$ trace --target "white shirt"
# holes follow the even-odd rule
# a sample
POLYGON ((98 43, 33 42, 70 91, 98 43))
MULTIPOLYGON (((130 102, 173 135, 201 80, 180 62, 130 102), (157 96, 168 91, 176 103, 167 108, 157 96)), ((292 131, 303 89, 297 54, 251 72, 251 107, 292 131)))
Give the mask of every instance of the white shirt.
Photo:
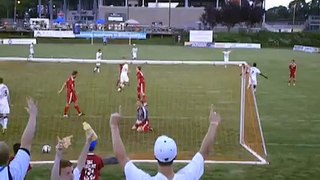
MULTIPOLYGON (((25 151, 27 150, 19 149, 13 160, 9 163, 10 171, 11 175, 13 180, 22 180, 25 178, 29 165, 30 161, 30 157, 29 152, 25 151)), ((0 174, 1 180, 9 180, 8 167, 1 167, 0 165, 0 174)))
POLYGON ((8 103, 9 91, 8 87, 4 84, 0 84, 0 104, 3 104, 8 103))
POLYGON ((122 73, 128 73, 129 68, 128 65, 129 64, 124 64, 122 68, 121 74, 122 73))
POLYGON ((102 52, 97 52, 96 55, 96 60, 99 61, 102 59, 102 52))
POLYGON ((30 52, 34 52, 33 46, 34 48, 33 44, 30 44, 30 48, 29 46, 30 52))
POLYGON ((230 55, 231 51, 223 51, 224 57, 224 61, 228 61, 229 59, 229 53, 230 55))
POLYGON ((132 50, 132 54, 137 54, 138 50, 138 48, 137 47, 133 47, 132 50))
POLYGON ((73 180, 79 180, 81 175, 81 174, 78 168, 76 167, 73 171, 73 180))
MULTIPOLYGON (((192 159, 190 163, 176 173, 175 174, 173 180, 199 180, 203 174, 204 172, 204 160, 203 156, 199 153, 197 153, 192 159)), ((126 179, 127 180, 167 180, 167 179, 163 174, 159 172, 154 176, 152 177, 148 174, 135 166, 132 162, 133 161, 128 161, 130 162, 127 162, 124 168, 126 179)))
POLYGON ((249 80, 252 84, 257 84, 257 75, 261 74, 260 70, 256 67, 250 67, 249 72, 250 77, 249 80))

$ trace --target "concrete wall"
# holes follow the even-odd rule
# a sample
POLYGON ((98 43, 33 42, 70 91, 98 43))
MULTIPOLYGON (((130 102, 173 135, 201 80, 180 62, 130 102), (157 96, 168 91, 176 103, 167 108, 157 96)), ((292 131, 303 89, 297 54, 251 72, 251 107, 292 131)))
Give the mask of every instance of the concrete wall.
MULTIPOLYGON (((120 13, 129 14, 129 19, 134 19, 138 21, 143 25, 149 25, 153 22, 161 21, 164 25, 169 26, 169 8, 158 8, 136 7, 129 7, 129 9, 126 7, 118 7, 100 6, 99 9, 98 19, 106 19, 106 15, 110 13, 120 13)), ((201 15, 204 11, 204 8, 179 8, 171 8, 171 27, 177 27, 181 28, 186 27, 195 26, 201 15)))

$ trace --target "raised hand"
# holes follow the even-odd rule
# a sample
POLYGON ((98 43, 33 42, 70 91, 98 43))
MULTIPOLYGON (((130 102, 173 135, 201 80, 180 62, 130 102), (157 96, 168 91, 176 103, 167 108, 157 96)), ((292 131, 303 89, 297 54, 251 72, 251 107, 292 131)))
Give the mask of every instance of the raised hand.
POLYGON ((37 116, 38 112, 38 109, 37 104, 39 104, 32 99, 34 98, 28 97, 26 99, 27 103, 27 107, 25 107, 25 108, 29 114, 30 115, 37 116))
POLYGON ((209 118, 210 124, 218 125, 220 123, 221 119, 220 115, 216 112, 215 113, 214 108, 212 104, 211 106, 209 118))
POLYGON ((122 114, 121 110, 121 106, 120 104, 118 112, 111 114, 110 119, 110 126, 118 126, 119 123, 121 119, 121 112, 122 114))

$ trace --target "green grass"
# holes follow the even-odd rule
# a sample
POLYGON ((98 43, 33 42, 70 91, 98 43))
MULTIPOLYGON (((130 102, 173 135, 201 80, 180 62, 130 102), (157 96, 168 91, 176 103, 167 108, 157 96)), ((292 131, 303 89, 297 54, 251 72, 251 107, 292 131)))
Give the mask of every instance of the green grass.
MULTIPOLYGON (((231 60, 246 60, 250 62, 257 62, 261 70, 269 76, 269 80, 260 80, 257 96, 258 104, 267 145, 269 165, 263 166, 229 165, 207 165, 203 179, 319 179, 320 175, 319 160, 320 137, 318 136, 320 119, 319 111, 320 99, 318 78, 320 74, 320 68, 319 55, 294 52, 290 50, 270 49, 261 50, 236 50, 231 53, 231 60), (291 58, 295 58, 298 64, 298 81, 296 87, 287 87, 288 63, 291 58)), ((64 96, 57 96, 56 92, 71 70, 79 68, 80 72, 77 87, 79 91, 80 104, 89 115, 96 115, 87 121, 98 127, 101 137, 109 137, 108 120, 109 114, 116 109, 118 104, 123 104, 128 116, 134 113, 134 84, 122 94, 113 93, 117 68, 113 66, 104 64, 101 75, 95 75, 91 73, 92 66, 75 64, 8 63, 0 62, 0 74, 5 78, 10 86, 13 97, 14 104, 10 126, 10 132, 15 136, 5 136, 7 142, 15 142, 26 120, 26 114, 23 110, 23 99, 26 94, 35 96, 44 106, 40 108, 40 125, 37 132, 36 143, 33 148, 33 154, 39 149, 42 141, 54 143, 56 134, 68 135, 72 132, 80 135, 81 127, 76 118, 72 118, 66 121, 57 117, 61 113, 64 103, 64 96), (46 93, 51 95, 47 99, 43 97, 46 93)), ((209 90, 236 89, 239 78, 237 70, 220 68, 213 68, 202 66, 144 66, 145 71, 151 112, 167 118, 167 110, 177 116, 199 117, 207 115, 206 106, 212 102, 222 102, 230 98, 236 102, 239 95, 237 91, 223 92, 218 96, 211 95, 203 92, 209 90), (167 89, 162 85, 169 79, 173 82, 167 89), (198 94, 197 85, 206 90, 198 94), (213 78, 198 78, 209 75, 213 78), (192 111, 196 106, 195 115, 192 111), (182 107, 177 105, 183 103, 182 107)), ((220 50, 205 49, 194 49, 182 47, 162 46, 140 46, 139 57, 143 59, 204 60, 222 60, 222 54, 220 50)), ((95 50, 101 46, 65 44, 58 45, 42 44, 36 46, 36 57, 71 57, 94 58, 95 50)), ((228 140, 233 140, 237 136, 230 133, 225 137, 224 132, 231 132, 234 124, 238 117, 239 108, 231 105, 227 107, 222 103, 216 103, 224 119, 222 127, 218 134, 218 142, 222 141, 225 146, 228 140)), ((177 144, 181 147, 190 148, 192 152, 197 149, 205 129, 206 120, 201 120, 200 127, 190 131, 190 125, 184 125, 178 138, 184 133, 194 133, 198 140, 193 139, 195 144, 177 144)), ((104 58, 111 59, 119 59, 123 56, 129 56, 130 48, 124 45, 103 46, 104 58)), ((28 46, 0 46, 0 56, 28 56, 28 46)), ((119 166, 108 166, 103 172, 103 179, 123 179, 123 174, 119 166)), ((45 179, 50 173, 50 166, 37 167, 29 174, 28 179, 45 179)), ((97 152, 107 156, 111 155, 110 139, 107 139, 100 144, 97 152), (106 151, 101 146, 110 147, 106 151)), ((151 152, 152 142, 149 136, 133 134, 133 138, 139 137, 145 140, 147 151, 151 152)), ((233 149, 224 156, 246 155, 236 150, 236 146, 232 142, 225 149, 233 149)), ((81 146, 82 138, 75 136, 73 153, 81 146)), ((156 167, 144 164, 140 166, 154 174, 156 167)), ((140 150, 136 145, 125 142, 130 150, 140 150)), ((127 123, 125 118, 122 128, 130 127, 131 123, 127 123)), ((162 125, 156 120, 152 120, 156 127, 162 125)), ((168 131, 174 132, 172 127, 168 126, 168 131)), ((186 138, 182 138, 180 142, 187 142, 186 138)), ((135 82, 133 74, 130 82, 135 82)), ((161 119, 166 122, 173 119, 161 119)), ((217 154, 221 149, 216 147, 217 154)), ((157 136, 156 132, 150 136, 157 136)), ((37 158, 50 158, 46 157, 34 157, 37 158)))

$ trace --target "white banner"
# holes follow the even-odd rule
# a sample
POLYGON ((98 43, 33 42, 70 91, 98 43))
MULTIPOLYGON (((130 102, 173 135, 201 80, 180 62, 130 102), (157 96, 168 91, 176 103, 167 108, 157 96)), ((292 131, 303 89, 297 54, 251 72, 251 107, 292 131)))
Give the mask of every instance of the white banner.
POLYGON ((73 32, 74 31, 59 31, 47 30, 49 31, 43 30, 35 30, 34 33, 34 37, 45 37, 62 38, 75 38, 75 36, 73 32))
POLYGON ((261 49, 261 44, 253 43, 220 43, 216 42, 215 44, 214 42, 214 48, 238 48, 242 49, 240 48, 247 49, 261 49))
POLYGON ((211 30, 198 31, 196 30, 191 30, 189 34, 189 38, 190 42, 210 42, 210 44, 213 40, 213 31, 211 30))
POLYGON ((320 48, 307 46, 298 45, 294 45, 293 50, 294 51, 298 51, 312 53, 320 53, 320 48))
POLYGON ((11 44, 16 45, 28 45, 32 43, 34 44, 38 44, 37 43, 36 39, 12 39, 8 38, 10 39, 4 39, 2 40, 2 44, 11 45, 11 44))

